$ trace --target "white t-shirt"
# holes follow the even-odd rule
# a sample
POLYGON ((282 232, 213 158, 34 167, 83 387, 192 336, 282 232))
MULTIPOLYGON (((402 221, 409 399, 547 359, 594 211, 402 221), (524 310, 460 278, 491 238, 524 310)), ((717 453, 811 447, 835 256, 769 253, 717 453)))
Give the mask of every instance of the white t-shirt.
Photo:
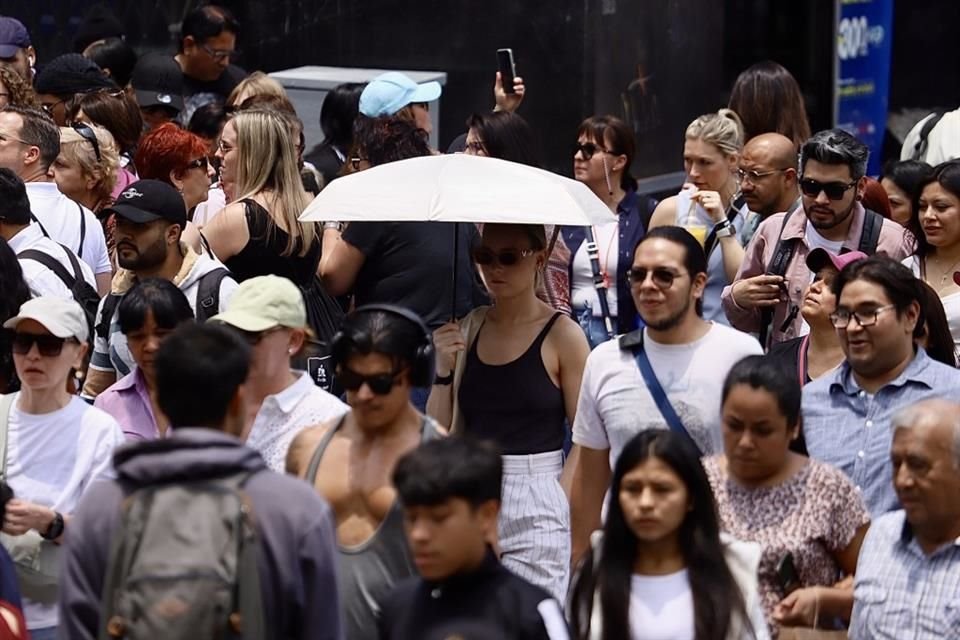
MULTIPOLYGON (((111 416, 74 396, 63 409, 47 414, 27 414, 18 409, 19 393, 10 412, 6 471, 8 483, 14 491, 16 498, 47 506, 64 514, 71 514, 76 508, 83 494, 94 481, 113 478, 112 455, 115 448, 125 442, 121 427, 111 416)), ((58 620, 57 604, 40 604, 24 598, 24 611, 28 628, 33 629, 55 626, 58 620)))
POLYGON ((209 224, 212 219, 226 206, 226 199, 223 190, 219 187, 213 187, 208 190, 208 195, 207 200, 198 204, 195 208, 192 218, 192 222, 199 227, 209 224))
MULTIPOLYGON (((33 296, 52 296, 73 299, 73 294, 60 277, 37 260, 24 258, 19 260, 24 280, 33 296)), ((26 227, 9 241, 10 248, 17 254, 29 250, 38 250, 56 259, 65 269, 68 274, 74 275, 73 267, 67 253, 63 246, 44 236, 38 224, 34 223, 26 227)), ((84 261, 78 261, 84 279, 95 289, 96 285, 93 273, 89 266, 84 261)))
POLYGON ((66 246, 90 266, 94 274, 111 273, 113 269, 108 253, 103 229, 99 221, 91 211, 62 194, 54 182, 27 182, 26 189, 32 212, 51 239, 66 246), (84 222, 83 244, 81 248, 81 215, 84 222))
MULTIPOLYGON (((808 220, 806 224, 805 233, 805 239, 809 248, 809 253, 818 248, 822 248, 832 255, 839 255, 843 246, 843 240, 836 241, 830 240, 821 235, 812 224, 808 220)), ((815 275, 811 274, 811 281, 815 275)))
POLYGON ((694 640, 695 632, 693 599, 688 578, 688 573, 686 569, 675 573, 661 576, 647 576, 633 575, 631 579, 630 601, 629 610, 630 636, 632 640, 694 640))
MULTIPOLYGON (((713 322, 707 333, 695 342, 679 345, 666 345, 655 342, 644 329, 644 347, 654 372, 683 424, 705 455, 721 452, 720 408, 721 388, 726 375, 734 364, 746 356, 763 354, 755 337, 713 322)), ((631 350, 621 350, 618 341, 610 341, 600 345, 592 351, 586 362, 573 430, 573 442, 592 449, 610 449, 611 467, 625 445, 633 436, 647 429, 664 429, 668 427, 645 383, 631 350)))
MULTIPOLYGON (((608 280, 606 296, 611 317, 617 317, 617 290, 619 235, 619 222, 610 222, 593 228, 598 248, 598 257, 602 271, 608 274, 608 280)), ((571 305, 575 308, 583 308, 589 304, 595 317, 602 317, 598 294, 594 284, 592 267, 587 248, 587 241, 583 240, 574 256, 572 264, 571 305)))

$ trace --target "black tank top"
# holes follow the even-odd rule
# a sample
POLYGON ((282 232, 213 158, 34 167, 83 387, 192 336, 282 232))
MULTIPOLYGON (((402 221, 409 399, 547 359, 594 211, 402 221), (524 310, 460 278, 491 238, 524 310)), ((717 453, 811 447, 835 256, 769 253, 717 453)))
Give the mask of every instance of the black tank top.
POLYGON ((318 234, 307 253, 300 257, 301 241, 296 242, 293 254, 283 256, 289 237, 288 233, 279 227, 270 224, 270 213, 259 204, 251 199, 244 199, 246 221, 250 238, 241 251, 224 262, 238 282, 258 276, 273 275, 284 277, 301 286, 310 284, 316 272, 321 252, 321 240, 318 234))
POLYGON ((557 312, 549 320, 526 351, 514 361, 501 365, 489 365, 482 362, 476 351, 482 326, 469 350, 458 393, 459 406, 464 418, 466 431, 477 437, 496 441, 504 455, 525 455, 560 450, 563 446, 566 415, 562 390, 554 384, 544 366, 541 353, 543 342, 561 313, 557 312))

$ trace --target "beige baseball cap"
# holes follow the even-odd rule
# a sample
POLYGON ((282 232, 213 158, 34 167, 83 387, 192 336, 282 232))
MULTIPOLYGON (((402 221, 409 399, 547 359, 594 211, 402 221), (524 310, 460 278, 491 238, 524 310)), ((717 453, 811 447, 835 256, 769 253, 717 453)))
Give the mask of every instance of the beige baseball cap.
POLYGON ((42 325, 53 335, 59 338, 75 338, 82 343, 86 342, 89 334, 87 317, 82 307, 75 300, 51 296, 41 296, 27 301, 21 307, 17 315, 4 322, 3 327, 7 329, 14 329, 23 320, 34 320, 42 325))
POLYGON ((273 275, 252 278, 242 282, 230 298, 226 311, 209 319, 213 322, 221 322, 246 332, 261 332, 280 326, 292 328, 305 328, 307 323, 304 299, 300 289, 288 279, 273 275))

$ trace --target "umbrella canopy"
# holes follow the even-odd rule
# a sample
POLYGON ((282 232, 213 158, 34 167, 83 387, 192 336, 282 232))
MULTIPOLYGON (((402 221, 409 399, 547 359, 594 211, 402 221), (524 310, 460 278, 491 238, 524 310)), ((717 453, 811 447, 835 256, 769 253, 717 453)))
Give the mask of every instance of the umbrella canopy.
POLYGON ((515 223, 583 226, 614 222, 616 218, 604 203, 584 184, 540 169, 499 159, 459 154, 420 157, 388 163, 334 180, 313 200, 300 217, 302 221, 342 221, 412 222, 425 221, 483 223, 515 223))

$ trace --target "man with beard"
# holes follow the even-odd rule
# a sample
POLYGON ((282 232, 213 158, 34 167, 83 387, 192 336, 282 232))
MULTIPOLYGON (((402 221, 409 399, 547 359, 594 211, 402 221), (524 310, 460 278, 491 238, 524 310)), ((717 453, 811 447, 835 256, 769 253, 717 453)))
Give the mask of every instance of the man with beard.
POLYGON ((204 321, 224 310, 238 285, 220 262, 198 253, 181 241, 181 234, 188 218, 182 196, 171 185, 155 180, 141 180, 132 184, 118 196, 116 203, 104 212, 116 216, 116 250, 119 269, 113 279, 110 294, 104 297, 97 314, 94 346, 83 390, 84 397, 93 398, 117 380, 130 372, 135 364, 116 317, 120 299, 139 278, 158 277, 172 281, 184 292, 199 321, 204 321))
POLYGON ((764 133, 751 138, 743 147, 738 165, 738 175, 741 193, 749 208, 750 213, 744 223, 740 236, 742 244, 747 245, 760 223, 776 213, 793 211, 802 205, 798 183, 798 159, 797 148, 790 139, 780 133, 764 133))
POLYGON ((631 294, 646 327, 596 347, 586 361, 573 431, 574 450, 570 458, 574 465, 571 495, 571 513, 574 560, 589 547, 589 535, 601 526, 600 511, 610 478, 612 464, 628 441, 640 431, 671 428, 691 438, 704 456, 723 450, 720 422, 721 387, 730 368, 743 357, 762 353, 759 343, 752 337, 726 326, 702 320, 702 299, 707 277, 707 262, 702 246, 688 231, 678 227, 660 227, 652 230, 638 243, 630 272, 631 294))
POLYGON ((793 211, 775 214, 761 223, 746 250, 743 262, 734 282, 723 290, 721 301, 731 325, 743 331, 765 333, 772 319, 772 344, 803 335, 808 331, 799 312, 804 290, 813 277, 806 265, 806 257, 812 249, 821 248, 834 255, 851 250, 859 250, 868 255, 879 252, 899 261, 912 252, 912 242, 899 225, 865 209, 861 203, 866 183, 865 174, 869 152, 864 144, 842 129, 818 132, 802 146, 800 162, 803 215, 793 211))

